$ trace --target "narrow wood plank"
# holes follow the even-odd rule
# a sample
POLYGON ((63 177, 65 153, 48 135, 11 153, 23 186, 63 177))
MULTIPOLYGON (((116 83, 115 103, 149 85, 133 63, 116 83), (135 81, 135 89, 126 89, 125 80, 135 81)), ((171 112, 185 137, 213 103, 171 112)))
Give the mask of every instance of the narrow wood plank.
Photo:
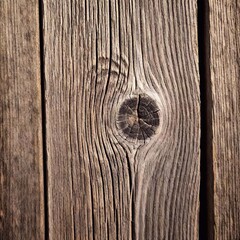
POLYGON ((8 240, 17 239, 44 239, 44 213, 43 190, 43 170, 41 120, 40 70, 39 37, 39 23, 38 1, 21 0, 17 1, 5 0, 0 2, 0 107, 0 239, 8 240))
POLYGON ((240 55, 240 2, 233 0, 209 0, 210 18, 210 68, 212 91, 212 109, 213 149, 214 192, 214 229, 215 239, 240 239, 240 192, 239 188, 240 176, 240 116, 239 112, 240 108, 240 67, 239 63, 240 55))
POLYGON ((62 1, 44 0, 44 45, 46 92, 46 115, 49 192, 49 239, 180 239, 198 240, 199 182, 199 86, 197 40, 197 24, 196 1, 162 1, 134 0, 129 1, 105 0, 68 0, 62 1))

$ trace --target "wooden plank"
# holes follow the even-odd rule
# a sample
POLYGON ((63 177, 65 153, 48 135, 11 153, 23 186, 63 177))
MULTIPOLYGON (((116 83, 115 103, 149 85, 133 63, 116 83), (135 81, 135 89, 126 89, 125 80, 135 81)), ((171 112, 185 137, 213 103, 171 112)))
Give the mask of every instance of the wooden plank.
POLYGON ((239 72, 240 68, 239 64, 240 54, 240 40, 240 2, 232 0, 209 0, 210 20, 210 68, 212 91, 212 104, 213 154, 214 188, 214 239, 240 239, 240 193, 239 189, 240 173, 240 116, 239 112, 240 108, 240 76, 239 72))
POLYGON ((199 91, 196 1, 151 1, 145 0, 139 1, 71 0, 60 1, 44 0, 44 47, 46 91, 46 116, 49 195, 49 239, 198 239, 199 183, 200 174, 199 165, 199 91))
POLYGON ((38 1, 30 1, 26 0, 16 1, 6 0, 0 2, 0 100, 0 239, 8 240, 13 239, 44 239, 44 212, 43 189, 43 170, 41 120, 40 68, 39 39, 39 23, 38 1))

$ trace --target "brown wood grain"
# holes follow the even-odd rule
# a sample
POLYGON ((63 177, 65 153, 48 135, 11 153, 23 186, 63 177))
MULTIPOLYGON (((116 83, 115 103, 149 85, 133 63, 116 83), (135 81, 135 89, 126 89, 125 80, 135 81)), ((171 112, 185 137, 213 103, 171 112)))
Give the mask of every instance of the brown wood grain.
MULTIPOLYGON (((121 1, 113 0, 109 1, 101 0, 97 1, 69 0, 64 1, 44 0, 44 50, 46 97, 46 123, 48 170, 49 239, 179 239, 198 239, 199 183, 200 177, 199 150, 199 91, 197 29, 197 1, 155 1, 141 0, 121 1), (145 95, 154 100, 159 109, 159 125, 154 135, 144 140, 131 139, 118 128, 117 119, 119 109, 124 100, 145 95)), ((137 136, 137 129, 132 136, 137 136)))
POLYGON ((39 35, 39 23, 38 1, 31 1, 25 0, 15 1, 5 0, 0 2, 0 112, 0 239, 6 240, 21 239, 44 239, 44 231, 43 172, 41 120, 40 70, 39 35))
POLYGON ((240 2, 232 0, 209 0, 210 20, 210 70, 212 90, 212 121, 213 137, 212 141, 213 153, 214 193, 214 238, 219 240, 222 239, 240 239, 240 193, 239 189, 240 177, 240 109, 240 67, 239 63, 240 55, 240 2))

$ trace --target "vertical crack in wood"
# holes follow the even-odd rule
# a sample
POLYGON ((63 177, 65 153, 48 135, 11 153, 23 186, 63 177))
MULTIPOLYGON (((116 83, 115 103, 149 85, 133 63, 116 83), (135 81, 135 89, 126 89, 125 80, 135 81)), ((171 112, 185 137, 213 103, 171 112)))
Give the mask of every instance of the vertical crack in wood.
MULTIPOLYGON (((73 165, 73 161, 71 161, 71 169, 70 173, 71 177, 71 202, 72 200, 71 211, 72 220, 73 228, 72 226, 73 239, 76 239, 76 231, 75 216, 75 212, 74 195, 75 195, 74 188, 73 183, 74 185, 74 175, 73 170, 74 166, 73 165)), ((74 36, 73 29, 72 29, 74 25, 73 24, 74 11, 73 7, 73 3, 71 1, 70 5, 71 17, 70 19, 71 23, 71 36, 70 40, 71 44, 70 45, 71 53, 71 57, 74 58, 74 49, 73 43, 74 45, 73 36, 74 36)), ((70 120, 71 111, 70 113, 71 106, 70 108, 71 103, 71 99, 72 91, 71 81, 70 80, 69 98, 69 107, 68 116, 70 120)), ((72 69, 72 73, 73 72, 72 76, 73 84, 75 81, 74 74, 75 70, 75 66, 73 61, 71 65, 72 69)), ((71 153, 72 154, 72 141, 71 135, 69 130, 69 138, 71 153)))
POLYGON ((43 178, 44 184, 44 218, 45 240, 49 240, 49 230, 48 211, 48 179, 47 174, 48 176, 47 157, 47 153, 46 132, 46 117, 45 96, 45 82, 44 51, 44 47, 43 26, 43 16, 44 12, 43 7, 43 0, 39 0, 39 34, 40 40, 39 38, 40 48, 40 59, 41 89, 41 98, 42 118, 42 131, 43 151, 43 172, 44 180, 43 178))
POLYGON ((198 35, 199 57, 200 86, 201 96, 201 169, 200 198, 200 204, 199 239, 210 240, 214 239, 214 210, 213 206, 214 202, 213 193, 213 167, 212 144, 212 138, 213 134, 212 129, 212 95, 210 77, 210 44, 209 27, 210 29, 209 20, 209 4, 208 0, 198 0, 198 35))

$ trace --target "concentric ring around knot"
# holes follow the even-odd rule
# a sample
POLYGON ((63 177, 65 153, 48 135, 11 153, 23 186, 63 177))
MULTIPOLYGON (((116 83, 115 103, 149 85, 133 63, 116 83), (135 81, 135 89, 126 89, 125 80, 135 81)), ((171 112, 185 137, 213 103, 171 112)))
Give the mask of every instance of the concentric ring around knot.
POLYGON ((155 101, 148 96, 141 94, 137 96, 126 100, 122 104, 119 110, 117 119, 117 123, 120 129, 125 136, 133 140, 145 140, 149 138, 155 134, 157 129, 159 125, 159 110, 155 101))

